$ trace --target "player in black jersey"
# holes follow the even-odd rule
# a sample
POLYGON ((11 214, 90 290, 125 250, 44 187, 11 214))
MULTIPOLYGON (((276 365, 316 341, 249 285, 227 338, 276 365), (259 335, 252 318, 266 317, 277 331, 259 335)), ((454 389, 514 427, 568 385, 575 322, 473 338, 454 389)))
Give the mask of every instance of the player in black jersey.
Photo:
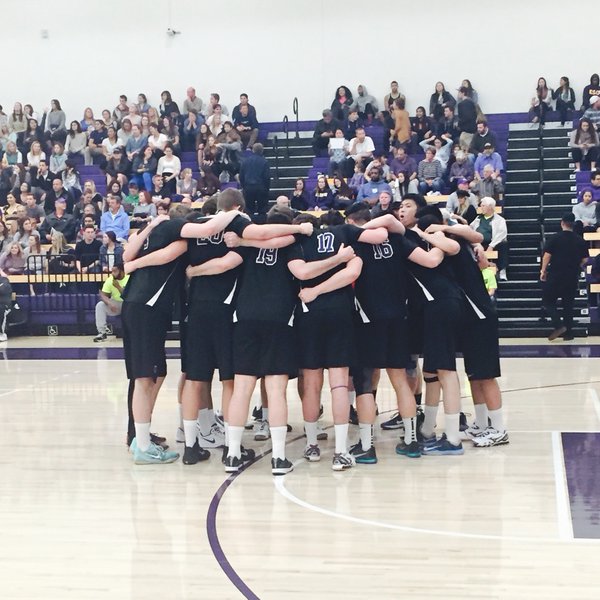
MULTIPOLYGON (((296 322, 299 344, 299 359, 303 377, 303 391, 302 402, 307 442, 304 457, 310 461, 320 461, 320 450, 317 443, 317 420, 319 416, 321 390, 323 385, 323 370, 327 368, 331 393, 335 436, 335 451, 331 468, 337 471, 348 469, 355 464, 354 457, 348 453, 347 443, 349 406, 348 385, 349 367, 355 363, 355 344, 353 319, 354 299, 351 284, 360 274, 362 261, 355 257, 344 269, 344 273, 338 273, 342 267, 321 271, 309 278, 302 278, 302 307, 298 311, 296 322)), ((386 229, 365 230, 346 224, 316 231, 311 237, 300 240, 304 259, 297 261, 297 268, 334 256, 342 246, 353 246, 359 241, 376 244, 382 243, 389 237, 386 229)), ((291 262, 290 267, 296 275, 295 265, 291 262)), ((296 221, 311 217, 301 215, 296 221)))
POLYGON ((415 398, 410 388, 406 374, 406 369, 410 362, 407 328, 407 261, 415 262, 426 268, 436 268, 444 258, 443 252, 436 247, 427 252, 403 236, 404 228, 395 216, 389 215, 372 219, 369 210, 357 205, 346 212, 347 220, 357 226, 368 227, 385 226, 389 232, 388 240, 378 245, 357 243, 356 252, 363 262, 363 267, 354 287, 358 312, 356 316, 356 333, 359 358, 357 367, 351 370, 356 391, 359 422, 360 441, 349 450, 358 463, 374 464, 377 460, 371 432, 376 414, 375 399, 373 393, 373 373, 385 368, 397 398, 398 409, 404 423, 404 438, 396 447, 396 453, 413 458, 421 456, 417 439, 415 398))
MULTIPOLYGON (((410 313, 413 319, 423 318, 419 326, 422 333, 423 371, 426 384, 425 418, 421 431, 423 438, 423 453, 438 455, 463 454, 464 450, 460 441, 459 423, 460 413, 460 388, 456 370, 456 346, 463 308, 461 292, 456 282, 451 266, 445 260, 435 269, 428 269, 411 262, 408 267, 412 277, 408 303, 413 305, 410 313), (434 432, 437 411, 438 381, 443 391, 445 418, 445 432, 438 441, 434 432), (433 391, 435 400, 427 402, 433 391)), ((399 213, 399 218, 406 228, 406 237, 424 249, 434 246, 440 248, 446 256, 458 253, 461 248, 457 242, 448 238, 441 232, 426 234, 422 228, 432 223, 431 213, 440 210, 429 207, 418 209, 423 200, 419 196, 405 195, 399 213), (421 216, 420 227, 416 226, 421 216)))
POLYGON ((475 423, 465 431, 476 447, 487 447, 509 443, 509 439, 504 423, 502 407, 502 396, 497 380, 501 375, 500 368, 498 332, 498 321, 495 307, 488 294, 477 260, 484 257, 484 250, 480 243, 482 239, 481 234, 465 225, 432 224, 428 228, 428 232, 441 231, 457 240, 460 245, 460 252, 447 259, 454 269, 456 279, 464 295, 464 321, 461 326, 460 345, 463 354, 466 372, 469 379, 476 417, 475 423))
MULTIPOLYGON (((166 451, 150 441, 150 423, 154 404, 166 373, 165 339, 171 320, 174 300, 184 277, 184 265, 179 259, 187 250, 187 244, 182 238, 214 235, 227 226, 239 212, 218 215, 206 224, 191 224, 180 218, 162 221, 131 236, 124 253, 125 269, 131 276, 123 295, 124 301, 122 315, 125 355, 128 378, 135 381, 132 397, 132 412, 135 423, 136 436, 131 445, 136 464, 150 464, 172 462, 180 456, 176 453, 166 451)), ((179 218, 191 210, 187 207, 179 205, 172 209, 172 213, 179 218)))

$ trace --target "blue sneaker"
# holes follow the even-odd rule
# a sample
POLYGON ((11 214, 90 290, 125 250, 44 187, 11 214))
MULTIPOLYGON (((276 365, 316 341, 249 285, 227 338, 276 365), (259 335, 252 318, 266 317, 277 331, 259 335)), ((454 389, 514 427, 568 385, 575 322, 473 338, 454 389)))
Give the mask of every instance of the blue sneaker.
POLYGON ((423 449, 423 454, 428 455, 436 455, 440 456, 445 455, 464 455, 464 450, 462 444, 454 445, 448 441, 444 433, 441 438, 434 444, 425 446, 423 449))
POLYGON ((396 446, 395 450, 398 455, 402 455, 411 458, 417 458, 421 457, 422 452, 418 442, 414 441, 407 445, 403 439, 396 446))
POLYGON ((428 437, 423 434, 420 428, 417 431, 417 438, 420 450, 423 452, 424 448, 436 444, 438 440, 437 439, 435 433, 432 436, 428 437))
POLYGON ((149 449, 144 452, 139 449, 136 443, 134 450, 134 463, 139 465, 154 464, 165 464, 174 462, 179 458, 179 454, 175 452, 163 450, 161 447, 151 442, 149 449))

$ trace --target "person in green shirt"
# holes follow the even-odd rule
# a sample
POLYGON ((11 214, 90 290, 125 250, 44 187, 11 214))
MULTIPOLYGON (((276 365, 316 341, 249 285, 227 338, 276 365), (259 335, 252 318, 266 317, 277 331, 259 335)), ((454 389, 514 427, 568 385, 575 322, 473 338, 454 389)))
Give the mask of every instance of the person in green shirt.
POLYGON ((139 187, 138 187, 137 183, 132 181, 128 186, 128 194, 124 200, 124 207, 127 213, 129 214, 134 213, 135 207, 139 205, 140 201, 139 187))
POLYGON ((129 279, 129 275, 125 274, 123 266, 120 264, 112 267, 111 274, 104 283, 100 292, 100 302, 97 303, 95 309, 95 318, 98 335, 94 338, 94 342, 100 342, 106 340, 110 332, 107 326, 107 319, 108 315, 115 316, 121 314, 122 306, 122 294, 129 279))

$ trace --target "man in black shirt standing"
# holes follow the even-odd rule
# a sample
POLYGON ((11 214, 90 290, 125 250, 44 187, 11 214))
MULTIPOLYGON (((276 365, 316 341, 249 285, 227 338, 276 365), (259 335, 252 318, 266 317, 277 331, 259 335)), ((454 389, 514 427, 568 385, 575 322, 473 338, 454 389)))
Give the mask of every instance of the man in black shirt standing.
POLYGON ((258 222, 264 222, 268 207, 270 183, 270 169, 268 163, 263 155, 263 145, 259 143, 255 143, 252 148, 252 155, 246 158, 241 164, 239 177, 246 204, 246 211, 258 222))
POLYGON ((477 130, 477 108, 474 102, 469 96, 469 90, 464 87, 459 88, 457 97, 458 101, 457 107, 458 117, 458 128, 460 132, 459 145, 465 152, 469 151, 473 138, 477 130))
POLYGON ((561 336, 566 340, 573 340, 573 307, 578 285, 578 281, 581 270, 589 255, 587 246, 583 239, 572 231, 575 217, 572 213, 564 213, 561 222, 561 231, 552 237, 547 243, 544 249, 540 274, 540 279, 543 283, 543 291, 542 304, 546 312, 550 316, 554 329, 547 339, 551 341, 561 336), (563 313, 562 321, 557 306, 558 298, 561 298, 563 313))

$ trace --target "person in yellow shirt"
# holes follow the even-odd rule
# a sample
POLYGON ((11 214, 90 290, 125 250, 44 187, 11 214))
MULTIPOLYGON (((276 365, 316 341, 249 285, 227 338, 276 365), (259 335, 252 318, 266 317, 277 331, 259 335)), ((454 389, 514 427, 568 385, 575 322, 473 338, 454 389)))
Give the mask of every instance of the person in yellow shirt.
POLYGON ((107 319, 108 315, 115 316, 121 314, 122 306, 122 294, 129 279, 129 275, 125 274, 124 270, 122 265, 116 265, 112 267, 111 274, 104 283, 100 293, 100 302, 97 303, 95 309, 95 318, 98 335, 94 338, 94 342, 100 342, 106 340, 110 332, 107 326, 107 319))

